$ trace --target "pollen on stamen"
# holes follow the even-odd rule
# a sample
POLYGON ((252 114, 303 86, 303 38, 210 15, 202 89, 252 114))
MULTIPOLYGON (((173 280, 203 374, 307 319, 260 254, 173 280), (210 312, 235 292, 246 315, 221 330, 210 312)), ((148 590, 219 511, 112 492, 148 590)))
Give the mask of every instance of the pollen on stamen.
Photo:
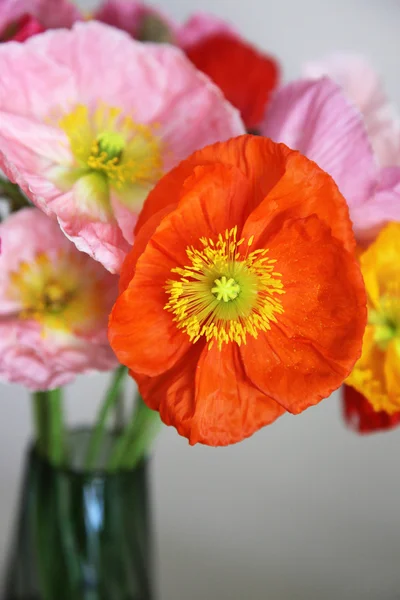
POLYGON ((81 169, 87 166, 90 170, 99 172, 104 174, 111 185, 121 189, 132 184, 138 184, 147 187, 152 187, 163 174, 163 157, 165 153, 165 149, 155 132, 155 127, 151 124, 136 123, 130 116, 123 116, 120 108, 100 104, 92 114, 86 105, 77 105, 71 112, 59 119, 59 125, 65 132, 68 137, 70 149, 77 163, 76 167, 81 169), (119 148, 118 152, 113 150, 111 143, 102 146, 102 142, 107 136, 114 142, 118 141, 119 148))
MULTIPOLYGON (((237 240, 237 226, 218 235, 216 240, 200 238, 203 249, 199 250, 191 246, 186 249, 189 264, 184 267, 175 267, 170 272, 179 278, 167 280, 165 288, 169 298, 164 308, 172 314, 177 327, 186 332, 191 342, 195 343, 204 338, 210 349, 215 341, 220 349, 227 343, 246 344, 247 335, 257 338, 260 331, 268 331, 283 312, 283 308, 280 297, 284 292, 281 275, 274 271, 275 259, 269 258, 267 249, 257 249, 250 253, 241 254, 240 247, 245 240, 237 240)), ((247 248, 254 243, 254 235, 247 242, 247 248)))

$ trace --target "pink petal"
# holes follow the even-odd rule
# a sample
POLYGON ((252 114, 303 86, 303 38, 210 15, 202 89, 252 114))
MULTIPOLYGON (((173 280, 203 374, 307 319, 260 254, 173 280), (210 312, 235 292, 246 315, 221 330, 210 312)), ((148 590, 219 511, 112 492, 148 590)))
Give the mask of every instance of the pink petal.
POLYGON ((381 166, 400 165, 400 120, 393 107, 386 96, 382 83, 378 74, 363 56, 348 54, 334 54, 323 59, 306 64, 304 68, 305 77, 318 78, 328 76, 341 86, 348 97, 362 112, 372 145, 381 166))
POLYGON ((125 239, 129 244, 133 244, 134 236, 134 230, 137 220, 137 212, 132 211, 127 204, 122 201, 114 192, 111 197, 111 202, 114 214, 118 224, 122 232, 125 239))
POLYGON ((58 222, 63 232, 71 242, 73 242, 78 250, 86 253, 100 263, 105 266, 110 273, 118 273, 121 265, 126 255, 130 248, 129 244, 123 236, 121 231, 115 222, 108 223, 94 222, 88 219, 79 218, 78 220, 71 217, 69 221, 65 221, 59 218, 58 222))
POLYGON ((262 134, 278 142, 282 142, 306 155, 332 176, 348 203, 351 215, 355 208, 364 204, 372 197, 378 177, 378 171, 361 116, 358 110, 349 104, 340 88, 328 78, 316 81, 302 80, 286 85, 275 94, 266 114, 264 121, 260 129, 262 134))
POLYGON ((154 120, 160 124, 158 133, 165 144, 167 150, 165 164, 166 172, 197 149, 209 144, 211 138, 215 141, 223 141, 245 132, 238 111, 229 104, 229 117, 227 113, 227 104, 221 91, 204 75, 194 68, 181 51, 171 47, 166 52, 166 47, 159 44, 154 44, 151 49, 154 57, 166 73, 174 73, 174 77, 163 82, 160 92, 165 100, 154 120))
POLYGON ((400 167, 389 167, 381 170, 380 177, 375 193, 372 197, 369 202, 353 211, 352 216, 355 234, 358 240, 362 245, 366 245, 372 242, 383 227, 391 221, 400 222, 400 167))

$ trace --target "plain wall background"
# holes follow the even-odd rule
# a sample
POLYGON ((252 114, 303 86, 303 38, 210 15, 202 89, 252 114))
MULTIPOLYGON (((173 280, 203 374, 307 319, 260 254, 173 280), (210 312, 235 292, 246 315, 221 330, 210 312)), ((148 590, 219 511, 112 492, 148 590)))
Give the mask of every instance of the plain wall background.
MULTIPOLYGON (((240 444, 226 449, 192 448, 171 429, 164 428, 158 441, 152 467, 152 475, 158 575, 159 600, 394 600, 400 598, 400 483, 399 470, 400 430, 368 437, 359 437, 346 430, 341 420, 339 396, 335 395, 298 417, 287 416, 240 444)), ((354 50, 368 55, 382 74, 391 98, 400 105, 400 2, 396 0, 289 0, 271 2, 267 0, 158 0, 153 3, 175 18, 182 19, 196 9, 212 12, 230 20, 250 41, 280 57, 286 80, 298 76, 302 62, 336 50, 354 50)), ((23 454, 30 432, 30 409, 26 392, 20 387, 3 385, 1 390, 0 447, 0 564, 4 559, 7 537, 14 513, 23 454)), ((68 389, 70 422, 75 423, 90 420, 107 377, 82 378, 68 389)))

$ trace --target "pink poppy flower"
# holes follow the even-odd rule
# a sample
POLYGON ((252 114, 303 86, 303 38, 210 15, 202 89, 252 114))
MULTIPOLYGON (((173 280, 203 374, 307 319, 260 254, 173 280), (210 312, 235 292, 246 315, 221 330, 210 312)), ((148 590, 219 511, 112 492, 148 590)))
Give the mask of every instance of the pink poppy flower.
POLYGON ((373 149, 381 167, 400 165, 400 119, 386 95, 379 75, 363 56, 339 53, 329 56, 324 59, 307 63, 304 67, 304 73, 306 77, 319 78, 326 76, 332 79, 341 86, 346 95, 361 111, 373 149))
POLYGON ((0 262, 0 376, 3 380, 19 383, 31 389, 49 389, 63 385, 74 379, 77 374, 95 370, 109 370, 118 363, 107 341, 107 328, 108 314, 117 295, 117 277, 109 273, 98 263, 79 251, 62 233, 57 224, 36 208, 26 208, 8 217, 0 226, 1 249, 0 262))
POLYGON ((0 7, 0 41, 9 41, 13 40, 22 42, 32 36, 51 28, 71 27, 73 23, 81 18, 81 14, 76 6, 68 0, 1 0, 0 7))
POLYGON ((329 78, 316 80, 300 80, 282 87, 274 96, 268 108, 260 130, 262 134, 298 150, 314 161, 333 177, 348 203, 356 237, 360 244, 369 243, 387 222, 400 220, 400 172, 398 168, 381 169, 378 165, 360 112, 348 99, 341 88, 329 78))
POLYGON ((144 199, 162 175, 195 150, 215 141, 227 139, 245 132, 239 114, 224 98, 219 89, 193 67, 181 51, 173 46, 138 43, 123 32, 98 22, 77 23, 72 30, 49 31, 22 44, 4 44, 0 49, 0 166, 11 180, 18 183, 34 204, 57 221, 68 238, 112 272, 117 272, 133 240, 133 230, 144 199))

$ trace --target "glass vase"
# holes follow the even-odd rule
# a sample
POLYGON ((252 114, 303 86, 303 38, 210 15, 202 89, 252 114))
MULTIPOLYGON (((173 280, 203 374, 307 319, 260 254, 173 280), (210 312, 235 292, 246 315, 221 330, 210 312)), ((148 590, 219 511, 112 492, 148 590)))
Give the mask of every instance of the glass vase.
MULTIPOLYGON (((19 510, 8 563, 2 600, 153 600, 152 585, 148 485, 148 463, 144 460, 134 468, 110 473, 100 469, 89 471, 80 470, 80 457, 90 435, 89 431, 75 431, 68 436, 69 468, 56 467, 40 456, 35 447, 28 454, 19 510)), ((103 454, 108 455, 105 446, 103 454)))

